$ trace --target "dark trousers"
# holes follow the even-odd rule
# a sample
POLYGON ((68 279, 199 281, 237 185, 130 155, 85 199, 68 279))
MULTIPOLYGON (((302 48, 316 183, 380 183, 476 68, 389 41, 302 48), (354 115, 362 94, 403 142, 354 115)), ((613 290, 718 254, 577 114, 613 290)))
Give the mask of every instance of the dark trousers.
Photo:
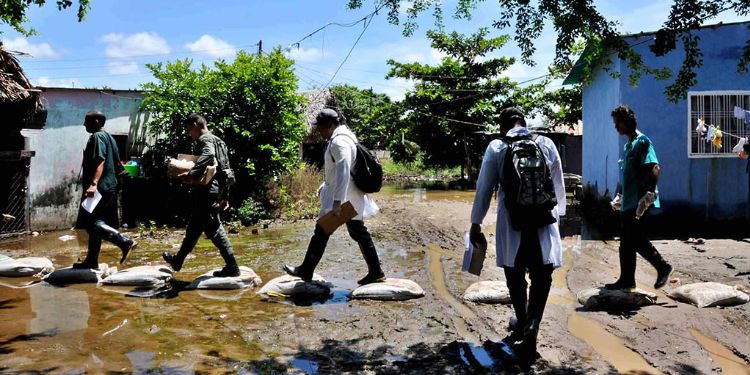
POLYGON ((519 323, 517 327, 522 329, 525 324, 534 320, 541 321, 551 286, 552 280, 553 264, 543 264, 543 258, 537 230, 521 231, 521 240, 514 267, 504 267, 506 279, 515 313, 519 323), (528 297, 528 306, 527 303, 527 289, 528 285, 525 277, 527 270, 531 281, 528 297))
POLYGON ((619 280, 622 284, 635 287, 636 253, 644 257, 648 262, 658 270, 663 269, 667 264, 657 250, 650 242, 647 237, 648 235, 647 215, 642 216, 640 220, 635 218, 635 209, 621 212, 622 231, 619 249, 620 271, 620 276, 619 280))
POLYGON ((176 256, 177 260, 182 264, 189 253, 193 250, 203 232, 218 249, 227 266, 236 266, 237 264, 233 253, 233 249, 220 218, 221 209, 218 198, 218 194, 206 192, 195 192, 190 196, 194 204, 184 238, 179 251, 176 256))
MULTIPOLYGON (((368 267, 368 273, 372 275, 382 274, 378 255, 370 234, 362 220, 351 220, 346 223, 348 232, 351 238, 357 242, 368 267)), ((301 275, 311 277, 314 271, 321 259, 327 245, 330 235, 325 232, 322 227, 316 224, 314 233, 311 239, 303 262, 299 269, 301 275)))
POLYGON ((130 245, 130 240, 115 229, 119 224, 117 209, 117 193, 113 192, 103 192, 101 199, 92 213, 90 213, 80 208, 76 227, 81 228, 86 230, 89 236, 88 243, 88 251, 85 259, 83 263, 91 265, 97 265, 103 239, 110 242, 123 249, 130 245))

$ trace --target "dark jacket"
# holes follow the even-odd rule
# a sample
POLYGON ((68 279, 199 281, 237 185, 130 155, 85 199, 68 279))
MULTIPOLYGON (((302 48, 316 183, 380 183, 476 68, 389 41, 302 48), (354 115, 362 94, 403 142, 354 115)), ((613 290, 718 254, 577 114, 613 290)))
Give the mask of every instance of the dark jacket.
MULTIPOLYGON (((199 151, 198 158, 194 166, 189 172, 193 179, 198 180, 202 177, 205 172, 206 168, 218 162, 217 155, 217 150, 222 140, 209 132, 200 136, 197 142, 197 148, 199 151)), ((202 192, 207 192, 211 194, 218 194, 219 199, 227 199, 228 195, 228 190, 222 176, 218 169, 211 182, 204 186, 196 185, 195 190, 202 192)))

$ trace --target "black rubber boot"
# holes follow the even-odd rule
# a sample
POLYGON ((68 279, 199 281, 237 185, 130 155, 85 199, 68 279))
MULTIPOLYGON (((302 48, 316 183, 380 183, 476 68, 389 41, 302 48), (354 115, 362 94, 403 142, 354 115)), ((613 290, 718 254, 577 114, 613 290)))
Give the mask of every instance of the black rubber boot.
POLYGON ((214 278, 215 277, 233 277, 240 276, 240 272, 239 267, 235 264, 233 265, 227 265, 220 270, 213 273, 214 278))
POLYGON ((184 258, 182 258, 177 255, 173 255, 168 252, 164 251, 166 252, 163 252, 162 256, 164 260, 175 272, 179 272, 181 270, 184 260, 184 258))
POLYGON ((130 254, 131 250, 137 246, 137 242, 134 241, 121 234, 119 231, 100 221, 97 221, 94 228, 95 233, 103 239, 114 244, 121 249, 122 255, 119 263, 123 264, 127 259, 130 254))
POLYGON ((89 231, 88 250, 85 259, 81 262, 77 262, 72 265, 72 268, 77 269, 98 269, 98 259, 100 252, 101 248, 102 238, 96 233, 92 231, 89 231))
POLYGON ((673 268, 670 264, 666 263, 661 269, 657 269, 657 278, 653 288, 659 289, 665 286, 669 281, 673 268))
POLYGON ((297 267, 286 265, 283 268, 286 273, 292 276, 299 277, 305 281, 311 281, 313 277, 314 271, 321 259, 325 251, 329 237, 325 232, 321 226, 317 225, 315 227, 314 234, 310 241, 305 257, 301 265, 297 267))

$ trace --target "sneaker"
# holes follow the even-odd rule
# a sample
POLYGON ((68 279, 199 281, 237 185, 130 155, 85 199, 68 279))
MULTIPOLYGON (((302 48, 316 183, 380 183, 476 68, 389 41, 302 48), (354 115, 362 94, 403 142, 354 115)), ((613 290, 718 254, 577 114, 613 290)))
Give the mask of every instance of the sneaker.
POLYGON ((300 278, 304 281, 308 282, 312 281, 312 275, 308 275, 300 273, 300 267, 296 267, 288 265, 284 265, 283 268, 286 273, 291 276, 300 278))
POLYGON ((125 247, 121 249, 122 253, 122 256, 119 263, 122 264, 127 260, 132 250, 135 249, 138 244, 137 242, 129 239, 127 242, 125 247))
POLYGON ((378 274, 369 274, 364 277, 357 282, 360 285, 365 285, 373 283, 377 283, 386 281, 386 277, 385 276, 382 272, 378 274))
POLYGON ((621 290, 629 292, 631 292, 635 291, 636 287, 636 286, 633 282, 633 284, 628 283, 628 284, 623 283, 619 278, 616 282, 608 284, 605 284, 604 288, 608 290, 621 290))
POLYGON ((240 276, 240 271, 238 266, 237 265, 229 266, 227 265, 220 270, 213 273, 214 278, 215 277, 233 277, 240 276))
POLYGON ((163 252, 162 256, 164 260, 175 272, 179 272, 180 271, 182 266, 182 262, 178 261, 176 257, 168 252, 164 251, 166 252, 163 252))
POLYGON ((673 269, 672 265, 666 264, 662 269, 657 271, 657 278, 653 288, 659 289, 665 286, 669 280, 673 269))

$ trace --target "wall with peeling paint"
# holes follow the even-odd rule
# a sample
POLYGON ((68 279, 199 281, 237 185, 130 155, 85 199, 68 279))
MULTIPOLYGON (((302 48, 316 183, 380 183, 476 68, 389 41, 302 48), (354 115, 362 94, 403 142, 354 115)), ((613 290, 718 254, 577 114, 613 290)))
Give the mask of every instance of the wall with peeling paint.
MULTIPOLYGON (((601 193, 604 186, 613 190, 612 177, 616 178, 617 158, 610 157, 615 153, 620 154, 626 138, 620 136, 616 145, 611 139, 616 133, 609 114, 613 107, 620 103, 628 105, 636 112, 639 129, 653 140, 662 169, 659 186, 663 209, 655 210, 655 214, 716 221, 746 219, 750 218, 747 161, 739 158, 722 158, 690 159, 687 152, 688 116, 687 99, 671 104, 664 95, 665 89, 673 80, 659 81, 650 76, 644 76, 636 87, 630 87, 627 79, 629 72, 625 63, 617 62, 616 68, 621 68, 621 78, 613 78, 605 74, 598 74, 590 85, 584 88, 584 184, 597 185, 601 193), (612 92, 619 93, 619 103, 612 103, 611 98, 618 96, 612 92), (602 163, 606 155, 610 158, 606 163, 602 163), (620 88, 612 88, 613 83, 620 88)), ((700 47, 703 53, 704 65, 697 69, 697 83, 690 91, 731 90, 750 90, 750 73, 740 74, 736 69, 744 44, 750 37, 749 22, 744 23, 702 28, 693 32, 700 36, 700 47)), ((629 38, 631 44, 641 43, 634 47, 643 56, 645 64, 653 68, 670 67, 675 75, 680 69, 684 55, 681 44, 665 56, 657 57, 649 50, 651 34, 629 38)))
POLYGON ((31 230, 45 230, 71 228, 75 222, 80 201, 81 191, 79 179, 83 150, 90 135, 85 130, 83 123, 85 113, 94 109, 103 111, 107 117, 104 129, 114 135, 128 136, 126 155, 139 155, 146 145, 146 137, 144 124, 148 116, 138 111, 143 94, 133 91, 55 88, 43 88, 42 98, 48 113, 46 124, 42 131, 25 131, 29 149, 36 151, 36 156, 32 159, 29 178, 29 195, 31 199, 31 230))

